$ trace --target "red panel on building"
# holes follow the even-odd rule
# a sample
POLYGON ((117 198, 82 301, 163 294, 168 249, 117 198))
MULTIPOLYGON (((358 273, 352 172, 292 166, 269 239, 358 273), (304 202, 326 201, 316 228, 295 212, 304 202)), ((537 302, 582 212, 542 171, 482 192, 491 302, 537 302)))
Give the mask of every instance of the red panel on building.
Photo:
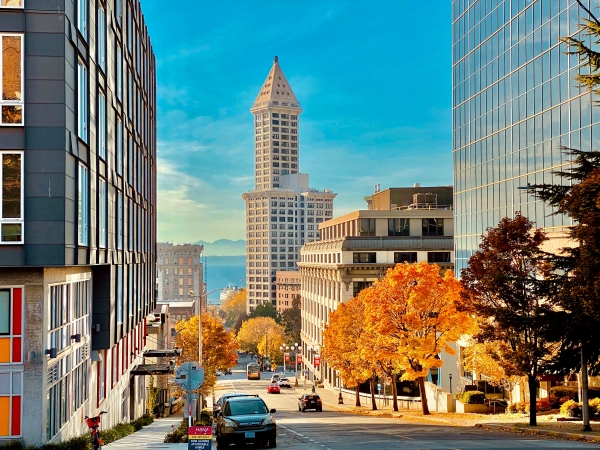
POLYGON ((12 362, 15 363, 21 363, 22 361, 22 340, 19 336, 19 338, 15 337, 12 341, 12 362))
POLYGON ((21 396, 12 396, 12 413, 11 436, 17 436, 21 435, 21 396))
POLYGON ((13 328, 12 335, 22 335, 22 288, 14 288, 13 291, 13 328))

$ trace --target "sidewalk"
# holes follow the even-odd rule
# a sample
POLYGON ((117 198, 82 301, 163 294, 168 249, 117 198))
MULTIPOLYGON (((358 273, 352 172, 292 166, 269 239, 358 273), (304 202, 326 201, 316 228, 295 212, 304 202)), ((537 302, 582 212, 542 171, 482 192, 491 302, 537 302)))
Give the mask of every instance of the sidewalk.
MULTIPOLYGON (((420 410, 405 410, 393 411, 391 402, 387 405, 382 405, 377 401, 377 410, 373 411, 370 399, 361 398, 361 407, 355 407, 355 399, 343 398, 343 404, 338 404, 339 392, 331 389, 317 387, 316 392, 322 400, 324 409, 342 411, 348 413, 398 419, 413 422, 463 427, 475 427, 493 430, 535 435, 550 436, 565 440, 577 440, 600 443, 600 423, 592 424, 594 432, 590 433, 579 432, 577 428, 581 426, 581 422, 566 424, 562 422, 542 421, 542 416, 538 416, 538 427, 531 427, 527 425, 528 417, 522 416, 511 417, 485 414, 474 414, 440 413, 433 412, 428 416, 423 416, 420 410)), ((299 387, 294 386, 295 381, 294 377, 289 377, 293 387, 300 396, 305 393, 311 393, 312 384, 306 382, 306 390, 303 386, 303 380, 298 380, 299 387)))
POLYGON ((145 449, 188 449, 188 443, 175 443, 171 444, 164 443, 165 436, 179 426, 184 417, 180 412, 166 418, 155 419, 153 423, 132 434, 125 437, 112 443, 102 446, 103 449, 118 450, 145 449))

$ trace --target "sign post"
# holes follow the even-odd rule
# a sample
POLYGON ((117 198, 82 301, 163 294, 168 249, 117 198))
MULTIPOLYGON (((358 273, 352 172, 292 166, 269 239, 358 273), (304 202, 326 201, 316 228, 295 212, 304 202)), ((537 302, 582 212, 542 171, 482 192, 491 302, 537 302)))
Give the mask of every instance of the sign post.
POLYGON ((189 426, 188 429, 188 450, 210 450, 212 445, 212 426, 189 426))
POLYGON ((176 369, 176 377, 175 381, 186 394, 184 397, 186 399, 187 403, 184 410, 184 417, 187 412, 188 426, 192 427, 192 421, 193 411, 195 403, 192 399, 195 396, 190 392, 198 389, 203 384, 204 378, 204 369, 199 366, 196 362, 184 362, 176 369))

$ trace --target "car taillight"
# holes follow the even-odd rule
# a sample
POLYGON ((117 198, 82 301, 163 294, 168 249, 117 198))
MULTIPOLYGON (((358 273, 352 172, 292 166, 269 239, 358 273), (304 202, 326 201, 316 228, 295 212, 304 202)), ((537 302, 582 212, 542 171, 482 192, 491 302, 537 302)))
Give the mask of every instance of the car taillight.
POLYGON ((321 399, 317 399, 317 402, 320 403, 321 403, 321 399))
POLYGON ((307 399, 303 399, 302 402, 305 403, 307 402, 307 399))

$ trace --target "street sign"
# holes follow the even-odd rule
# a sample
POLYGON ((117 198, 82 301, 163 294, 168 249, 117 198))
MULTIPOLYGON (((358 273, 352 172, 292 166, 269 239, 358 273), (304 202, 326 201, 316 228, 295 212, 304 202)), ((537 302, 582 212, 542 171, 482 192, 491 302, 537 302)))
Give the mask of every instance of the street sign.
POLYGON ((300 354, 299 353, 296 357, 297 364, 298 363, 302 363, 302 355, 300 354))
POLYGON ((320 355, 315 355, 314 358, 314 365, 316 366, 320 366, 320 355))
POLYGON ((204 369, 195 362, 191 362, 190 365, 189 377, 190 381, 190 390, 195 390, 202 386, 204 379, 204 369))
POLYGON ((196 362, 184 362, 177 369, 175 382, 185 391, 196 390, 203 384, 204 378, 204 369, 199 366, 196 362))
POLYGON ((188 450, 210 450, 212 445, 212 426, 193 426, 188 428, 188 450))
POLYGON ((285 361, 288 362, 290 361, 290 357, 289 353, 285 353, 285 361))
POLYGON ((377 390, 381 390, 381 384, 377 384, 377 390))
POLYGON ((189 386, 188 373, 189 370, 188 363, 184 363, 177 368, 175 382, 180 386, 182 390, 187 391, 189 390, 189 386))

